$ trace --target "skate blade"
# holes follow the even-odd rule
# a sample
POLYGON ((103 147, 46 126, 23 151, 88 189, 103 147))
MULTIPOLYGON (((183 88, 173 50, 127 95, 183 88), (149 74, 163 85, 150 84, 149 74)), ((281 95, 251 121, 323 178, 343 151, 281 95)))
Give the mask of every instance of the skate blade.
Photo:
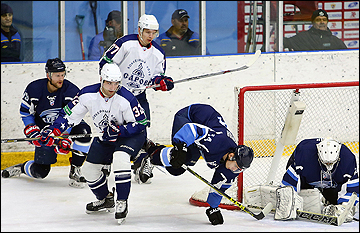
POLYGON ((117 219, 119 225, 123 225, 121 224, 125 223, 125 218, 120 218, 122 219, 117 219))
POLYGON ((89 214, 98 214, 111 213, 115 212, 115 208, 104 208, 106 209, 102 209, 97 211, 92 211, 86 210, 86 213, 89 214))
POLYGON ((81 188, 81 189, 85 187, 85 183, 81 182, 78 182, 74 180, 69 180, 69 186, 76 188, 81 188))

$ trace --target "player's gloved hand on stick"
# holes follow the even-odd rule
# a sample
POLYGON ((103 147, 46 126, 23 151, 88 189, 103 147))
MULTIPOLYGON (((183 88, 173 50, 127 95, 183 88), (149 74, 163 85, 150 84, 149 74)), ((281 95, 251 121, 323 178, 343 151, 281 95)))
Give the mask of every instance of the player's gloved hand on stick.
POLYGON ((214 225, 223 224, 224 222, 223 217, 219 208, 218 207, 214 208, 210 207, 206 210, 207 217, 208 215, 209 220, 213 226, 214 225))
POLYGON ((102 136, 102 139, 105 141, 109 141, 113 142, 117 140, 118 136, 122 135, 121 134, 120 126, 116 125, 117 124, 113 121, 110 121, 108 125, 104 128, 104 132, 102 136))
POLYGON ((172 90, 174 87, 173 79, 171 77, 165 76, 157 76, 156 78, 155 76, 153 83, 155 84, 159 84, 160 86, 155 88, 155 90, 168 91, 172 90))
POLYGON ((30 142, 32 144, 38 147, 41 147, 41 143, 39 141, 41 139, 40 129, 37 125, 33 124, 28 124, 24 129, 24 133, 27 138, 38 138, 39 140, 35 140, 30 142))
POLYGON ((170 160, 170 164, 171 164, 173 168, 180 168, 186 161, 187 150, 186 143, 174 143, 174 147, 171 154, 170 160))
POLYGON ((54 136, 59 136, 61 135, 61 131, 59 129, 50 127, 51 126, 45 126, 41 131, 41 144, 47 146, 53 146, 55 142, 54 136))
POLYGON ((71 149, 72 141, 72 140, 68 138, 63 138, 65 139, 57 139, 55 140, 57 145, 54 150, 57 154, 61 154, 65 155, 69 153, 71 149))

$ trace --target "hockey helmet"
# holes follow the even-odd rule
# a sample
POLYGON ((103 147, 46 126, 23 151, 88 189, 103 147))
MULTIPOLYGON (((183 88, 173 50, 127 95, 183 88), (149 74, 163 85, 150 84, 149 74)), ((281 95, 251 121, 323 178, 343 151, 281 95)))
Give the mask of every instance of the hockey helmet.
POLYGON ((230 161, 236 161, 236 162, 239 167, 239 168, 244 169, 249 168, 251 163, 252 163, 254 156, 254 154, 252 148, 249 147, 244 145, 240 145, 236 147, 234 151, 233 150, 234 155, 230 161))
POLYGON ((323 138, 321 142, 316 145, 317 146, 318 154, 319 161, 326 167, 328 171, 331 171, 336 163, 339 161, 340 150, 341 148, 341 143, 337 141, 332 138, 328 137, 329 138, 323 138))
POLYGON ((102 82, 105 81, 114 82, 118 82, 121 84, 122 73, 121 73, 120 69, 117 64, 111 63, 107 63, 102 67, 100 75, 102 82))
POLYGON ((61 72, 65 71, 66 67, 64 63, 58 58, 53 58, 55 59, 48 59, 46 65, 45 64, 45 69, 46 73, 53 72, 61 72))
POLYGON ((140 28, 140 32, 142 35, 143 29, 157 30, 156 38, 158 36, 159 26, 158 22, 155 16, 153 15, 147 15, 145 14, 140 17, 138 23, 138 27, 140 28))

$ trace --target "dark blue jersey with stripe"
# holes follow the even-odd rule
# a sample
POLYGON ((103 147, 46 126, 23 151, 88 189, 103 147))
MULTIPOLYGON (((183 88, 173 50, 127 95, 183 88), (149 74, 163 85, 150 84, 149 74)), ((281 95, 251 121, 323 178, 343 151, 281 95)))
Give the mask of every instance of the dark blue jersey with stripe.
POLYGON ((48 81, 47 77, 42 79, 39 79, 29 83, 24 92, 23 95, 20 107, 20 114, 23 122, 25 126, 29 124, 35 124, 40 127, 40 129, 44 128, 47 125, 51 125, 55 120, 58 116, 59 112, 68 102, 73 100, 74 96, 78 93, 79 89, 76 85, 69 81, 65 79, 63 83, 63 86, 56 91, 52 93, 49 92, 47 86, 48 81))

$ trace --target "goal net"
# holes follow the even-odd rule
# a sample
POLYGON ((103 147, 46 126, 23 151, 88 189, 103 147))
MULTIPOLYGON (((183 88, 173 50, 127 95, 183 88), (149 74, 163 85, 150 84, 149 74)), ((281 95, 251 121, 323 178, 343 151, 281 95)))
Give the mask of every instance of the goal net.
MULTIPOLYGON (((250 86, 235 89, 237 99, 238 131, 233 133, 237 135, 239 144, 247 145, 254 150, 254 159, 250 167, 240 174, 233 185, 225 192, 231 197, 242 203, 244 189, 249 186, 266 184, 279 185, 285 172, 288 159, 300 141, 307 138, 326 137, 332 137, 346 145, 356 156, 358 163, 359 154, 359 81, 353 82, 318 83, 304 84, 280 85, 250 86), (295 123, 295 131, 290 128, 291 134, 283 134, 289 113, 294 105, 294 100, 303 105, 294 113, 302 116, 295 123)), ((192 204, 199 206, 209 206, 206 202, 209 188, 207 185, 204 189, 195 192, 188 201, 192 204)), ((219 207, 227 209, 240 209, 224 197, 219 207)))

